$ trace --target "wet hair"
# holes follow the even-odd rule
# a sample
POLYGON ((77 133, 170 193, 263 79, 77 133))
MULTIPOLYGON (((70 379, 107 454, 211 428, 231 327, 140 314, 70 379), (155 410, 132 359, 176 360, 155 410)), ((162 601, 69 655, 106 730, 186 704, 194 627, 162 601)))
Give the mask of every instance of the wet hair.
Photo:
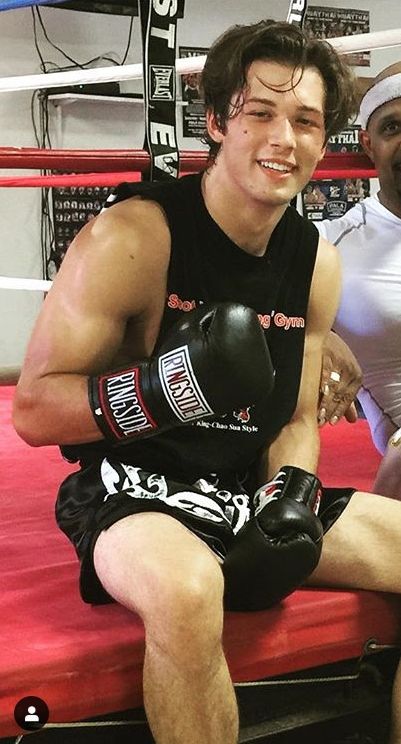
MULTIPOLYGON (((355 79, 354 75, 347 63, 328 42, 310 38, 297 26, 284 22, 277 22, 267 19, 251 25, 236 25, 230 28, 218 38, 210 48, 202 75, 201 82, 206 109, 213 113, 219 130, 224 134, 228 120, 236 116, 242 105, 242 94, 247 84, 247 72, 252 62, 256 60, 272 61, 293 67, 297 71, 312 67, 316 68, 322 77, 325 93, 324 108, 325 140, 344 129, 355 116, 358 110, 355 79)), ((210 162, 214 161, 220 148, 220 143, 214 142, 206 130, 203 140, 209 147, 210 162)), ((301 78, 297 75, 296 82, 290 81, 288 86, 295 88, 301 78)))

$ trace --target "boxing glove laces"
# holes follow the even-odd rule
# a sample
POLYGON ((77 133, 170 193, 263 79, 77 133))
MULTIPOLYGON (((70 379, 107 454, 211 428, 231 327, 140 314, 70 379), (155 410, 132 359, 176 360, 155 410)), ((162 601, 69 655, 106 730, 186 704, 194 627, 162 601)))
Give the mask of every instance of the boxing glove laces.
POLYGON ((284 466, 274 478, 256 491, 253 501, 255 511, 253 517, 247 522, 236 536, 223 565, 225 580, 225 607, 231 610, 256 610, 265 609, 281 600, 303 583, 317 566, 322 548, 323 529, 317 514, 321 496, 321 483, 315 476, 297 467, 284 466))

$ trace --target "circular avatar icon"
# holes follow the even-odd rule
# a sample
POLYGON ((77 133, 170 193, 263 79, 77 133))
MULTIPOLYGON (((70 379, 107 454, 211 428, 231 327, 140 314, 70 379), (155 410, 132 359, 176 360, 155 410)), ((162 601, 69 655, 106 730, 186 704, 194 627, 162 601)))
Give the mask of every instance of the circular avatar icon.
POLYGON ((38 697, 32 696, 27 696, 18 701, 14 710, 14 718, 19 727, 23 729, 23 730, 32 731, 41 729, 47 723, 49 716, 49 710, 45 701, 38 697))

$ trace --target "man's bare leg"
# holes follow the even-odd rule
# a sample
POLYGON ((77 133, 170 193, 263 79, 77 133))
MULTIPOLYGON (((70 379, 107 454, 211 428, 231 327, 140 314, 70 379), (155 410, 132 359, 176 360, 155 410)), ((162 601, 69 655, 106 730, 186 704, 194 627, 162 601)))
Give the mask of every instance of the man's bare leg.
MULTIPOLYGON (((393 499, 366 493, 356 492, 343 513, 325 535, 323 545, 322 555, 318 566, 308 581, 312 585, 354 588, 401 593, 401 575, 398 558, 401 554, 401 502, 393 499)), ((392 730, 389 744, 401 744, 401 670, 399 666, 397 673, 393 691, 392 720, 392 730)))
POLYGON ((217 559, 204 543, 173 518, 163 514, 147 513, 125 518, 101 534, 96 544, 94 557, 97 574, 108 592, 121 604, 140 615, 144 622, 146 634, 146 646, 144 670, 144 703, 149 724, 157 744, 235 744, 238 740, 238 713, 235 695, 221 644, 223 621, 223 576, 217 559))

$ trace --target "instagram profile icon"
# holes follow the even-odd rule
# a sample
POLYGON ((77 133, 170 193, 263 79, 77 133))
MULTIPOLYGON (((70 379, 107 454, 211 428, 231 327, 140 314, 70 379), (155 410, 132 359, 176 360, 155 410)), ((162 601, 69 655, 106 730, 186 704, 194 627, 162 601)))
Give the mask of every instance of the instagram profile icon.
POLYGON ((37 731, 45 726, 49 717, 49 710, 45 701, 38 697, 34 696, 27 696, 18 701, 14 710, 14 718, 19 727, 27 731, 37 731))

